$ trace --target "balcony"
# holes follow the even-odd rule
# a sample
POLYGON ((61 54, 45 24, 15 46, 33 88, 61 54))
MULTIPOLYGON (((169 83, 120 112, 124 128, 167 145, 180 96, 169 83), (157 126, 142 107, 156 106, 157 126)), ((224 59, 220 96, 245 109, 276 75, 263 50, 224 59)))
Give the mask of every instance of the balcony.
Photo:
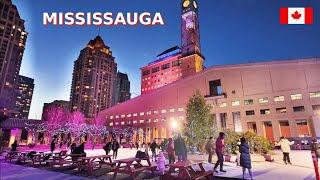
POLYGON ((206 95, 203 97, 207 100, 213 100, 227 98, 227 94, 225 93, 222 93, 218 94, 206 95))

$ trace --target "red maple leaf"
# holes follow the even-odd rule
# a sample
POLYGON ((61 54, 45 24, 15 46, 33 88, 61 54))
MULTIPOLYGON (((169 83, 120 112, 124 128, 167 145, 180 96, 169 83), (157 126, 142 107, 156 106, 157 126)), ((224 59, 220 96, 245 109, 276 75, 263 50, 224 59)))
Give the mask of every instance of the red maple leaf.
POLYGON ((291 13, 292 18, 297 20, 300 19, 301 15, 298 11, 295 11, 292 15, 291 13))

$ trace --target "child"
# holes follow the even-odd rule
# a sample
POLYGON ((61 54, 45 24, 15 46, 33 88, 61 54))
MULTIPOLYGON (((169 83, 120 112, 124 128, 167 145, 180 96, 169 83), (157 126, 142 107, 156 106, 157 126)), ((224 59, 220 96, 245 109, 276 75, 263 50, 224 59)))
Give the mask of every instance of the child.
POLYGON ((157 165, 157 170, 160 175, 164 175, 165 167, 165 160, 166 160, 164 155, 163 152, 160 152, 158 156, 157 165))

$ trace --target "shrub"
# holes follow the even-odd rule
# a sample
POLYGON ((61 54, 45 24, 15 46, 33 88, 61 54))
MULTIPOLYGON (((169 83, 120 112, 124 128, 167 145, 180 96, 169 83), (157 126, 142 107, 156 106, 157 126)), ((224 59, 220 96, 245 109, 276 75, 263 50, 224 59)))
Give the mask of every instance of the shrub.
POLYGON ((226 141, 225 139, 226 147, 226 152, 232 154, 236 154, 237 148, 238 150, 237 144, 240 140, 241 137, 245 137, 250 147, 251 151, 257 153, 261 154, 265 154, 269 152, 272 148, 272 145, 265 137, 259 136, 252 132, 241 133, 237 133, 233 131, 229 130, 227 130, 225 131, 226 135, 226 141))

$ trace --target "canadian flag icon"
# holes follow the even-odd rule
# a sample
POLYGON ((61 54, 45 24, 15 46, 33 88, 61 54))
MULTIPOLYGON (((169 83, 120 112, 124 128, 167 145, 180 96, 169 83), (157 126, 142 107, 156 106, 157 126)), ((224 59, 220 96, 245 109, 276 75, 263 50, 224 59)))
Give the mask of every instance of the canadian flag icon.
POLYGON ((313 24, 313 8, 311 7, 287 7, 283 8, 280 8, 280 24, 313 24))

